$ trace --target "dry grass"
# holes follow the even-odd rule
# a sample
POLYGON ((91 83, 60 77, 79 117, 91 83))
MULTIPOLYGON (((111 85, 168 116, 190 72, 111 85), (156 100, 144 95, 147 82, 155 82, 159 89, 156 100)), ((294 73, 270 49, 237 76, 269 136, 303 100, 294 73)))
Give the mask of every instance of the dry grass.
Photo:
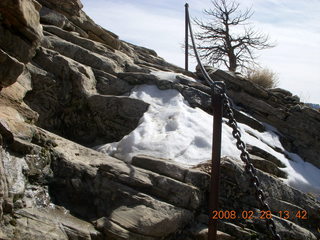
POLYGON ((261 86, 262 87, 268 89, 277 87, 279 81, 278 80, 277 74, 269 69, 254 69, 248 71, 246 78, 250 81, 261 86))

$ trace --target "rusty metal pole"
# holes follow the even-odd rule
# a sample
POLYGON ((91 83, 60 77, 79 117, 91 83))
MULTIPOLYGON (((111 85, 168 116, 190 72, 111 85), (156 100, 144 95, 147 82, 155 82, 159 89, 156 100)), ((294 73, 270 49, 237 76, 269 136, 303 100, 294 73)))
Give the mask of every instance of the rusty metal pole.
POLYGON ((189 46, 188 41, 189 38, 188 33, 188 29, 189 19, 188 8, 189 6, 187 2, 185 5, 185 70, 188 71, 188 44, 189 46))
POLYGON ((222 125, 223 107, 223 96, 220 90, 213 90, 212 98, 213 118, 213 137, 212 156, 211 179, 209 202, 209 209, 208 240, 217 240, 217 223, 218 219, 212 219, 213 211, 219 211, 218 200, 219 202, 219 195, 220 173, 221 144, 222 125))

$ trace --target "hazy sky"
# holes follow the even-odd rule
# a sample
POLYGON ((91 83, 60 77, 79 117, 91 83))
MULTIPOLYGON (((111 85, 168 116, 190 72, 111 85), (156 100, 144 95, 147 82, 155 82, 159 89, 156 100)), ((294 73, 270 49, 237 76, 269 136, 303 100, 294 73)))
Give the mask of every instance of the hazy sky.
MULTIPOLYGON (((266 67, 277 73, 279 78, 279 87, 284 88, 299 96, 304 102, 320 103, 320 0, 240 0, 241 8, 252 7, 254 14, 250 20, 258 30, 269 35, 271 40, 278 44, 273 48, 257 52, 259 56, 258 61, 262 67, 266 67)), ((206 19, 201 10, 211 7, 210 0, 135 0, 82 0, 85 12, 100 25, 118 35, 120 39, 142 46, 156 50, 159 56, 176 65, 184 67, 184 55, 181 45, 184 41, 184 3, 189 2, 191 16, 206 19)))

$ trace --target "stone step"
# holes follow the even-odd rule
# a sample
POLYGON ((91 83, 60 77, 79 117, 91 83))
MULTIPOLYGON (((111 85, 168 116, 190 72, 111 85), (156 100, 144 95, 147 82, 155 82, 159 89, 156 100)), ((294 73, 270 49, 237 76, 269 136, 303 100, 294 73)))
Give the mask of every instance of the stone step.
POLYGON ((107 236, 111 238, 116 234, 118 239, 141 239, 145 240, 162 238, 174 233, 185 226, 193 220, 193 211, 201 207, 203 197, 201 191, 194 186, 143 168, 132 165, 69 141, 55 136, 56 147, 54 148, 55 156, 51 166, 54 174, 54 179, 50 186, 50 193, 56 204, 63 206, 72 213, 84 219, 89 219, 96 222, 98 228, 107 236), (63 190, 64 194, 60 194, 63 190))
POLYGON ((64 240, 74 239, 93 240, 97 240, 101 239, 101 233, 96 230, 94 226, 90 223, 79 219, 71 215, 62 208, 48 208, 44 209, 28 208, 23 209, 19 210, 14 213, 15 219, 15 226, 19 229, 18 234, 20 235, 15 235, 13 239, 27 239, 40 240, 44 239, 44 235, 46 240, 53 240, 57 239, 64 240))
POLYGON ((187 168, 171 160, 165 159, 161 159, 143 155, 139 155, 132 158, 132 165, 145 169, 149 170, 151 171, 174 179, 194 186, 200 189, 207 189, 209 184, 210 178, 209 174, 207 174, 201 171, 187 168))

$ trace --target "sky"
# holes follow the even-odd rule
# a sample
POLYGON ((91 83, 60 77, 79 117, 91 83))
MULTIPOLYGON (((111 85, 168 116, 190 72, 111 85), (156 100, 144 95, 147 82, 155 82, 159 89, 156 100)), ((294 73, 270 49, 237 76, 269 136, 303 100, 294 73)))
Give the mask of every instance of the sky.
MULTIPOLYGON (((263 67, 271 70, 276 73, 279 79, 279 87, 286 89, 298 96, 305 102, 320 103, 320 0, 240 0, 241 8, 251 7, 254 13, 250 21, 257 30, 269 35, 271 41, 276 43, 276 47, 256 52, 259 56, 257 62, 263 67)), ((184 42, 184 3, 189 2, 191 16, 205 20, 207 16, 203 15, 203 10, 212 7, 210 0, 163 0, 159 1, 149 0, 82 0, 85 12, 97 23, 106 29, 115 33, 121 39, 134 44, 153 49, 162 57, 169 62, 182 67, 184 66, 184 51, 181 46, 184 42)), ((191 70, 194 71, 195 60, 190 60, 191 70)))

